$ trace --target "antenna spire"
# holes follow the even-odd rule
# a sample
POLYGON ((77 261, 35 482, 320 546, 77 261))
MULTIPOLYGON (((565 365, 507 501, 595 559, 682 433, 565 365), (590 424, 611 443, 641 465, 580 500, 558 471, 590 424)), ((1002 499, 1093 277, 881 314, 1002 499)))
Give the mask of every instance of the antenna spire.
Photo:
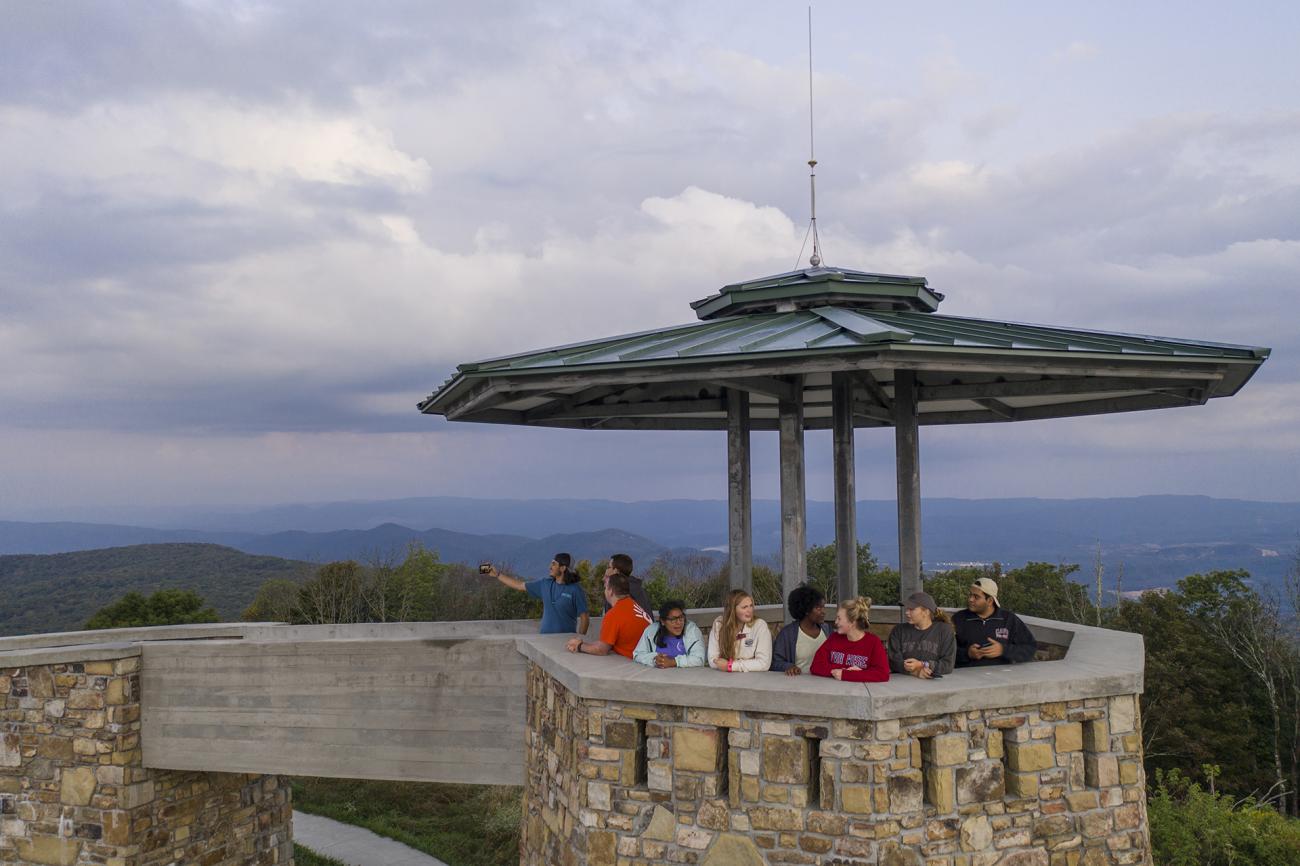
POLYGON ((810 188, 811 210, 810 231, 813 242, 813 250, 808 263, 814 268, 820 267, 822 261, 820 242, 817 227, 816 205, 815 170, 817 163, 815 156, 814 110, 813 97, 813 54, 812 31, 812 8, 811 3, 808 8, 808 47, 809 69, 809 110, 810 156, 808 163, 810 170, 810 188))

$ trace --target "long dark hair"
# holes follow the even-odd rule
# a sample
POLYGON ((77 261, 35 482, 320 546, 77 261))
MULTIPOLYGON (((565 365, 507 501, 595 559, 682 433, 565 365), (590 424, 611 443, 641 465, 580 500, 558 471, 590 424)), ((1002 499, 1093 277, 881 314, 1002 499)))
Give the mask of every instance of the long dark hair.
POLYGON ((679 610, 685 615, 685 605, 683 601, 674 599, 670 599, 660 606, 659 612, 660 626, 655 638, 655 645, 661 649, 666 647, 669 634, 665 621, 674 610, 679 610))

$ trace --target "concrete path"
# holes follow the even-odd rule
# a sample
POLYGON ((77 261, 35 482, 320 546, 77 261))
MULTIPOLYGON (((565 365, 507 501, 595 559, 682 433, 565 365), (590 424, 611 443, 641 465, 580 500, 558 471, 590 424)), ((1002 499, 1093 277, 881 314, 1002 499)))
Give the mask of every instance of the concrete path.
POLYGON ((294 841, 320 854, 333 858, 351 866, 447 866, 444 862, 424 853, 365 829, 326 818, 294 811, 293 816, 294 841))

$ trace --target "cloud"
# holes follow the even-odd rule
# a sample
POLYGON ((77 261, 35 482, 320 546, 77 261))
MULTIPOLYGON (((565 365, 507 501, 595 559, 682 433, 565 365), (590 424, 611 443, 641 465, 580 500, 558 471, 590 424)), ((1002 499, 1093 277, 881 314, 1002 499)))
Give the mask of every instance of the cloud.
MULTIPOLYGON (((692 320, 687 303, 729 282, 791 269, 808 225, 806 59, 783 43, 768 49, 686 27, 686 12, 666 4, 531 7, 495 1, 456 11, 412 2, 373 3, 364 17, 334 4, 191 3, 16 7, 0 37, 0 347, 1 475, 25 478, 27 496, 45 479, 94 477, 103 497, 128 475, 141 496, 185 498, 175 474, 188 464, 227 500, 261 497, 279 465, 294 479, 283 498, 428 488, 404 479, 410 465, 430 466, 440 484, 476 489, 475 453, 519 450, 510 470, 547 489, 535 455, 558 442, 548 433, 448 426, 417 415, 413 406, 463 361, 692 320), (63 462, 31 457, 42 442, 73 455, 63 462), (95 454, 117 455, 96 470, 95 454)), ((928 432, 944 456, 1007 446, 1041 469, 1069 442, 1082 479, 1102 460, 1139 461, 1158 441, 1178 455, 1217 455, 1244 428, 1261 441, 1251 452, 1280 462, 1293 444, 1300 341, 1290 324, 1300 263, 1300 114, 1285 108, 1251 112, 1224 105, 1174 114, 1153 102, 1137 121, 1110 120, 1048 143, 1006 133, 1035 121, 1013 92, 998 92, 996 69, 939 37, 910 52, 905 81, 882 75, 888 58, 835 53, 817 72, 820 225, 827 261, 841 266, 925 275, 948 296, 943 312, 1274 346, 1276 355, 1240 397, 1181 413, 928 432)), ((618 448, 695 448, 683 464, 702 464, 714 440, 613 437, 603 453, 611 468, 618 448)), ((1000 483, 1049 493, 1053 473, 1039 470, 1000 483)), ((1055 52, 1061 63, 1098 56, 1096 46, 1080 41, 1055 52)), ((955 491, 983 470, 947 462, 955 491)), ((671 473, 654 484, 707 492, 671 473)))

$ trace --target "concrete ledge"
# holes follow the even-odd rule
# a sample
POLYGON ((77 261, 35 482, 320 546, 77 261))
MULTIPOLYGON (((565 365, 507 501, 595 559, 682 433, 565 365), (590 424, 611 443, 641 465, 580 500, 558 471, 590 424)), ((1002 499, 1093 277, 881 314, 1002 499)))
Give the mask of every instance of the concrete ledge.
POLYGON ((579 697, 593 699, 853 719, 888 719, 1136 693, 1143 691, 1144 645, 1139 635, 1024 617, 1036 635, 1064 637, 1070 648, 1065 660, 958 670, 938 681, 923 681, 907 676, 896 676, 884 684, 852 684, 808 675, 789 677, 773 672, 729 674, 705 668, 659 670, 616 656, 575 655, 564 650, 565 636, 554 635, 518 638, 519 651, 579 697))
POLYGON ((94 630, 0 637, 0 651, 45 647, 82 646, 100 643, 119 643, 133 641, 171 640, 187 640, 217 638, 239 638, 248 628, 276 625, 272 623, 215 623, 201 624, 94 630))
POLYGON ((117 643, 105 643, 8 650, 0 648, 0 668, 17 668, 39 665, 62 664, 78 662, 113 660, 141 655, 141 646, 137 643, 115 642, 117 643))

